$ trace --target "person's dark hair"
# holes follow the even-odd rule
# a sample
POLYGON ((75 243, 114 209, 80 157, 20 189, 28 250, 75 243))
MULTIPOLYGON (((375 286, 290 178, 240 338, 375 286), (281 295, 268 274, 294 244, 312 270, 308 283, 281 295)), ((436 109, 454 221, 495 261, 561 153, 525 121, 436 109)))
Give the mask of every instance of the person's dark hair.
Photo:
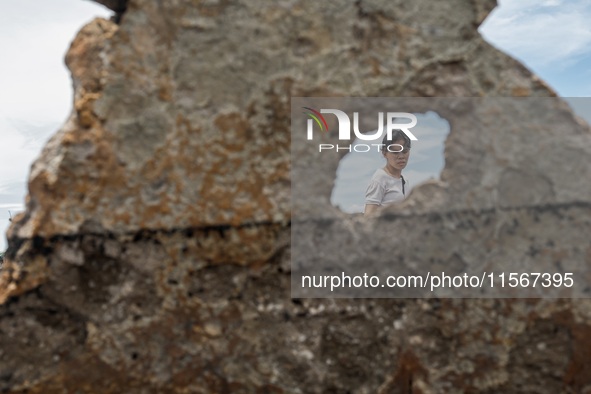
POLYGON ((411 148, 411 141, 409 137, 401 130, 394 130, 392 133, 392 138, 388 140, 388 134, 384 135, 382 142, 383 146, 381 148, 382 153, 388 152, 387 148, 392 144, 396 143, 396 141, 404 140, 403 144, 405 148, 411 148))

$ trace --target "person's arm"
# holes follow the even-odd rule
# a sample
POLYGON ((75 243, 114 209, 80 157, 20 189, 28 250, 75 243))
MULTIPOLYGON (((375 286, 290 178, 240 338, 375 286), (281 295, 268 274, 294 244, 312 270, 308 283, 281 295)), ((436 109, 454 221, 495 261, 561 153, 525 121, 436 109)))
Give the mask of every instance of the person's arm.
POLYGON ((366 217, 370 216, 374 214, 378 211, 379 207, 379 205, 371 204, 366 204, 365 207, 364 213, 364 217, 366 217))

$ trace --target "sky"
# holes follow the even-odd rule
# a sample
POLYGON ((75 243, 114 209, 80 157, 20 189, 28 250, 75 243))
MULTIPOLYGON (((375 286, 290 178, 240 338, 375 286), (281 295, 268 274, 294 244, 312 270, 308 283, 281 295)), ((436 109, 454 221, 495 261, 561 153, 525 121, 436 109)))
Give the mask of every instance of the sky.
MULTIPOLYGON (((72 40, 81 27, 96 17, 110 17, 111 12, 99 4, 85 0, 0 0, 0 49, 2 53, 0 64, 0 146, 2 150, 0 157, 0 230, 4 233, 8 225, 10 215, 22 210, 26 191, 26 182, 31 165, 50 136, 57 131, 67 118, 72 108, 72 89, 70 75, 64 64, 65 54, 72 40)), ((3 234, 0 239, 0 250, 5 250, 6 244, 3 234)))
MULTIPOLYGON (((72 90, 70 77, 63 60, 70 43, 79 29, 95 17, 110 17, 111 12, 102 6, 87 0, 0 0, 0 48, 2 54, 0 66, 0 145, 3 149, 0 158, 0 231, 8 226, 9 214, 22 210, 30 166, 47 140, 64 122, 72 108, 72 90)), ((591 3, 586 0, 500 0, 499 5, 480 28, 480 32, 488 42, 521 61, 544 80, 563 97, 591 97, 591 3)), ((446 121, 433 114, 425 114, 428 147, 413 151, 408 176, 413 187, 422 180, 438 176, 443 166, 443 142, 449 129, 446 121)), ((352 190, 339 186, 338 180, 333 196, 334 203, 349 211, 359 210, 361 202, 352 190)), ((366 164, 365 168, 376 168, 381 164, 379 155, 366 164)), ((351 158, 344 158, 342 164, 357 167, 351 158)), ((3 235, 0 239, 0 251, 6 247, 3 235)))

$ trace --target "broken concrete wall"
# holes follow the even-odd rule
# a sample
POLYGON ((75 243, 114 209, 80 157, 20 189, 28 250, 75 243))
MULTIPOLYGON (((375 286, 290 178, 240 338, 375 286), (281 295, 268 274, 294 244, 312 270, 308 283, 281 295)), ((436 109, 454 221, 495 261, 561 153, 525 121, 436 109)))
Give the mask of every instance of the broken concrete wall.
MULTIPOLYGON (((163 1, 131 0, 119 23, 96 19, 81 30, 66 56, 75 86, 75 107, 69 120, 49 142, 31 170, 27 208, 11 227, 9 258, 0 276, 0 389, 10 392, 193 392, 200 393, 303 392, 416 393, 469 392, 585 392, 591 385, 588 368, 591 306, 588 300, 347 300, 290 298, 290 96, 554 96, 553 92, 525 68, 483 41, 476 29, 496 4, 490 0, 317 2, 311 1, 163 1)), ((457 180, 478 193, 478 177, 462 178, 463 149, 446 151, 447 164, 442 182, 457 180)), ((417 190, 408 204, 411 210, 437 214, 428 190, 417 190)), ((560 203, 580 217, 589 213, 588 203, 570 206, 573 199, 554 197, 543 204, 560 203)), ((451 199, 456 191, 440 183, 434 187, 440 200, 451 199)), ((579 124, 581 153, 589 150, 587 129, 579 124)), ((487 206, 480 197, 469 208, 474 215, 487 206)), ((310 194, 327 200, 326 189, 313 188, 310 194)), ((513 207, 512 194, 498 202, 486 202, 513 207)), ((580 248, 591 257, 589 245, 580 248)))

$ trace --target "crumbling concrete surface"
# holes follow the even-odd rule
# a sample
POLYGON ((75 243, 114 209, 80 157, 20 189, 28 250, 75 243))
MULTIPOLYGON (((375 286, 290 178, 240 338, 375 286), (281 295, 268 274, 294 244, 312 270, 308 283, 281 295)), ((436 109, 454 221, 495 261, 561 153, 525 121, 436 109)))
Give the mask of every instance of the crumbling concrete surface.
MULTIPOLYGON (((31 170, 26 211, 15 220, 9 232, 10 251, 0 276, 0 391, 15 393, 133 393, 138 392, 235 393, 591 393, 591 302, 587 300, 481 300, 290 299, 290 96, 554 96, 553 92, 521 65, 484 42, 476 29, 496 4, 492 0, 387 1, 131 0, 118 24, 98 18, 83 28, 74 40, 66 58, 76 88, 73 113, 61 130, 50 140, 31 170)), ((408 203, 408 215, 436 214, 458 195, 475 216, 483 208, 533 209, 544 203, 538 215, 554 215, 553 203, 578 218, 590 216, 588 184, 580 181, 581 193, 547 193, 542 201, 522 201, 512 187, 498 200, 487 200, 478 182, 486 178, 488 166, 477 166, 479 174, 468 171, 473 157, 462 144, 446 152, 447 166, 440 183, 416 190, 408 203), (462 188, 444 184, 457 179, 462 188)), ((566 111, 577 146, 570 161, 588 162, 589 130, 566 111)), ((328 209, 329 190, 310 188, 310 200, 328 209)), ((528 180, 527 162, 525 171, 506 174, 510 187, 528 180)), ((557 173, 551 173, 538 186, 558 191, 557 173)), ((582 243, 579 252, 591 263, 591 245, 582 243)), ((546 245, 557 260, 565 256, 558 245, 546 245)), ((561 222, 565 233, 576 232, 566 215, 561 222)), ((479 159, 491 152, 477 150, 479 159)), ((407 245, 409 254, 420 245, 407 245)))

